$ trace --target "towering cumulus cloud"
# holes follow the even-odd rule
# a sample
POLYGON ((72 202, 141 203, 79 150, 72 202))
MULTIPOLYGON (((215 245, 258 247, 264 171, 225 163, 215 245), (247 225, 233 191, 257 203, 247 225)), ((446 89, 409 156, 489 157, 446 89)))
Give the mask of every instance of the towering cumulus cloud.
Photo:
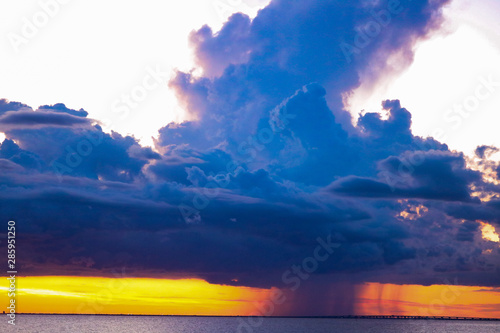
POLYGON ((0 146, 1 189, 0 218, 17 220, 24 275, 108 275, 113 269, 126 267, 129 276, 198 277, 213 283, 291 289, 291 302, 275 314, 330 314, 353 313, 354 285, 364 282, 419 284, 441 284, 456 277, 459 284, 497 286, 500 280, 498 244, 481 238, 481 224, 500 225, 499 166, 487 158, 494 147, 478 147, 474 170, 464 155, 431 138, 417 137, 411 133, 411 113, 396 100, 382 101, 386 116, 371 112, 358 117, 355 127, 349 113, 343 109, 343 96, 359 86, 361 77, 368 79, 383 76, 394 70, 387 59, 398 57, 400 63, 411 63, 413 45, 440 28, 443 0, 286 1, 274 0, 252 20, 242 14, 233 14, 217 34, 207 25, 191 34, 190 39, 202 76, 179 72, 170 83, 189 116, 189 122, 168 124, 159 131, 155 149, 141 147, 134 137, 103 133, 98 121, 88 118, 85 110, 71 110, 60 104, 32 109, 22 104, 0 100, 0 130, 8 137, 0 146))

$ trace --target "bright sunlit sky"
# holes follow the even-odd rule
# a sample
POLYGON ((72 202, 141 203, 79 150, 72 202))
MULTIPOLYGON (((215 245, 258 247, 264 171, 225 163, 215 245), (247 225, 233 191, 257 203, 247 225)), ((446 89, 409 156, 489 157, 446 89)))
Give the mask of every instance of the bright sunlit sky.
MULTIPOLYGON (((20 35, 26 19, 30 21, 43 9, 37 0, 5 1, 0 3, 0 52, 1 97, 25 103, 35 108, 45 104, 65 103, 70 108, 87 110, 91 117, 103 122, 107 130, 112 129, 124 134, 134 134, 143 144, 150 145, 159 128, 171 121, 183 120, 183 113, 166 84, 169 75, 160 75, 161 85, 150 79, 149 72, 171 73, 172 69, 190 70, 194 65, 188 43, 189 32, 207 23, 217 31, 231 13, 242 11, 252 16, 270 0, 242 0, 128 1, 110 0, 99 3, 97 12, 95 1, 70 0, 56 11, 52 18, 15 49, 11 43, 12 33, 20 35), (139 102, 126 108, 123 96, 140 91, 146 78, 149 87, 139 102)), ((398 98, 413 115, 413 128, 415 135, 431 135, 457 149, 470 154, 478 144, 500 144, 493 136, 499 119, 500 86, 485 87, 482 80, 500 82, 500 24, 492 7, 500 7, 500 3, 495 0, 474 1, 456 0, 446 11, 447 20, 443 32, 418 45, 414 63, 410 68, 394 77, 384 78, 373 87, 361 86, 349 100, 349 109, 355 115, 362 111, 380 111, 380 100, 398 98), (474 98, 476 90, 480 90, 480 99, 474 98), (462 106, 463 112, 458 112, 454 105, 462 106)))
MULTIPOLYGON (((128 0, 86 1, 70 0, 59 8, 55 15, 26 43, 21 44, 17 53, 9 38, 9 33, 21 34, 25 18, 31 21, 42 9, 41 4, 49 1, 26 0, 22 1, 0 1, 0 77, 0 98, 23 102, 35 108, 41 105, 65 103, 67 107, 75 109, 83 108, 89 112, 89 116, 104 122, 107 127, 123 134, 133 134, 147 144, 151 144, 151 136, 156 134, 158 129, 174 120, 182 120, 183 112, 178 108, 174 97, 167 87, 168 77, 162 74, 162 85, 149 90, 142 101, 125 112, 113 112, 113 107, 123 107, 122 94, 131 95, 135 88, 143 85, 143 80, 150 75, 148 69, 170 74, 173 68, 189 70, 194 66, 188 40, 189 32, 207 24, 217 31, 231 14, 240 11, 254 17, 259 9, 267 4, 269 0, 203 0, 159 1, 155 0, 133 1, 128 0)), ((157 86, 155 80, 149 80, 151 86, 157 86)))
POLYGON ((412 129, 415 134, 425 136, 432 136, 449 145, 451 149, 460 150, 470 155, 479 144, 500 145, 499 137, 493 134, 498 133, 498 123, 500 119, 500 23, 497 16, 500 2, 495 0, 474 1, 464 0, 456 0, 445 11, 446 20, 442 32, 423 42, 418 45, 413 64, 405 72, 377 83, 374 87, 360 87, 350 99, 350 110, 354 115, 362 111, 380 111, 380 101, 384 99, 400 99, 403 106, 411 112, 413 117, 412 129), (493 87, 483 84, 483 80, 497 83, 493 87), (479 98, 475 97, 479 88, 479 98))

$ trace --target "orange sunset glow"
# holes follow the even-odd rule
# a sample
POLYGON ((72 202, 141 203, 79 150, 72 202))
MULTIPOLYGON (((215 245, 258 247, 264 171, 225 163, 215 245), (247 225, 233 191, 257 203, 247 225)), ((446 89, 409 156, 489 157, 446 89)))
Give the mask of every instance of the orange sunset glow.
MULTIPOLYGON (((210 284, 202 280, 194 279, 171 280, 167 279, 81 277, 68 277, 48 276, 46 277, 24 277, 18 278, 17 286, 18 290, 17 299, 20 313, 130 314, 139 315, 212 315, 235 316, 255 315, 259 305, 269 300, 274 289, 263 289, 210 284)), ((500 318, 499 289, 468 286, 444 285, 435 285, 429 286, 368 283, 359 286, 356 301, 356 315, 408 315, 431 316, 462 316, 484 318, 500 318)), ((7 304, 7 293, 3 292, 1 298, 2 304, 7 304)), ((0 289, 7 291, 7 287, 4 282, 0 289)))
POLYGON ((470 286, 446 285, 433 285, 429 286, 413 285, 399 285, 389 284, 369 283, 361 286, 358 301, 358 313, 362 315, 370 315, 374 314, 387 315, 445 316, 488 318, 500 318, 500 289, 470 286))

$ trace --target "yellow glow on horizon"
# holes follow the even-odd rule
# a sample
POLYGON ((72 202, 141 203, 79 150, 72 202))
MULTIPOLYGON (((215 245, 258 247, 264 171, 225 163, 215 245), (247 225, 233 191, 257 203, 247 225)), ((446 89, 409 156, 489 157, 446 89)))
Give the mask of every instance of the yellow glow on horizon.
MULTIPOLYGON (((269 297, 270 290, 254 288, 229 286, 210 284, 206 281, 194 279, 181 279, 177 280, 165 279, 135 278, 70 277, 58 276, 44 277, 17 277, 17 299, 19 313, 72 313, 95 314, 153 314, 176 315, 246 315, 255 310, 254 304, 269 297)), ((8 304, 7 287, 5 281, 0 287, 1 294, 0 299, 3 304, 8 304)))
POLYGON ((494 242, 500 243, 500 237, 495 228, 493 225, 487 223, 481 222, 481 230, 483 239, 488 240, 494 242))
MULTIPOLYGON (((192 279, 173 280, 169 279, 78 277, 44 276, 46 277, 17 277, 17 313, 116 314, 157 315, 193 315, 236 316, 255 315, 258 303, 271 299, 274 289, 264 289, 215 285, 202 280, 192 279)), ((435 285, 429 286, 368 283, 358 286, 355 309, 357 315, 377 315, 458 316, 500 318, 500 293, 498 289, 482 287, 452 285, 458 281, 444 281, 450 285, 435 285)), ((6 279, 0 286, 0 301, 4 304, 8 303, 6 279)))

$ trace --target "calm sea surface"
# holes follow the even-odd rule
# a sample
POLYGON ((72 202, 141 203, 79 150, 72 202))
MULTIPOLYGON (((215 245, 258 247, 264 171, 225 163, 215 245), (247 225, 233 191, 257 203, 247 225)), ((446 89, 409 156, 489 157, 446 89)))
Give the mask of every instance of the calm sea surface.
POLYGON ((394 332, 406 333, 415 332, 446 332, 455 333, 460 332, 481 333, 500 332, 500 322, 440 321, 369 319, 318 319, 288 318, 266 318, 249 323, 248 318, 184 317, 97 316, 60 316, 18 315, 15 328, 7 324, 7 316, 3 317, 0 326, 0 332, 57 332, 107 332, 111 333, 134 332, 189 333, 193 332, 210 333, 248 332, 261 333, 267 332, 306 333, 340 332, 338 333, 365 332, 377 333, 394 332))

